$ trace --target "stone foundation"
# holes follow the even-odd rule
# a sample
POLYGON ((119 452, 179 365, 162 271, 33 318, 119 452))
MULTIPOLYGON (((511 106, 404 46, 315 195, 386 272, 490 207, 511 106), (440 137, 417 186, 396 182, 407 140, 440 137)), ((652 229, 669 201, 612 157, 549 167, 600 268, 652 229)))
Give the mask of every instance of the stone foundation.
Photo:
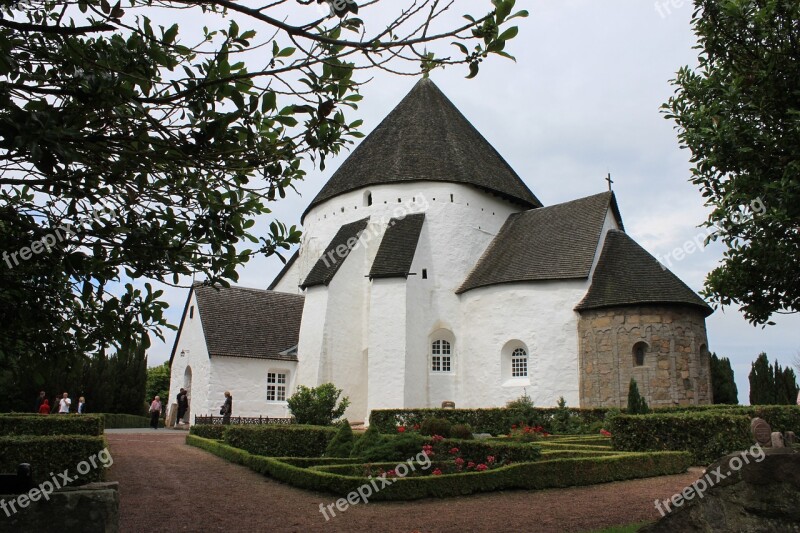
POLYGON ((650 406, 711 404, 710 363, 704 316, 700 310, 690 306, 659 306, 642 305, 583 311, 578 323, 581 377, 580 390, 580 407, 626 407, 630 378, 636 379, 639 390, 650 406), (644 365, 636 365, 635 348, 638 343, 645 343, 644 365))

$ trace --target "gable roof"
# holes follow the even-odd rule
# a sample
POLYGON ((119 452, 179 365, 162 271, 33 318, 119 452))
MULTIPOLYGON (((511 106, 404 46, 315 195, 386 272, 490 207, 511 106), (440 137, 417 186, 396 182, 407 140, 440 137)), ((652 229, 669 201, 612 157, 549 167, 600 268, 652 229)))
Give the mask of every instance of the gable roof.
POLYGON ((544 207, 510 215, 505 223, 456 293, 460 294, 475 288, 503 283, 532 281, 576 279, 587 279, 596 254, 607 212, 611 208, 621 228, 622 223, 613 193, 607 192, 548 207, 544 207))
POLYGON ((371 185, 416 181, 432 181, 461 183, 475 186, 527 207, 539 207, 541 203, 504 159, 459 111, 430 79, 424 78, 419 81, 408 94, 363 142, 359 145, 334 174, 311 203, 302 216, 317 205, 340 194, 371 185))
POLYGON ((340 267, 349 255, 351 248, 347 243, 353 239, 358 239, 360 234, 366 226, 369 220, 369 217, 344 225, 340 228, 327 247, 320 258, 311 270, 305 280, 300 286, 303 289, 313 286, 320 285, 328 285, 331 281, 340 267), (344 247, 344 252, 340 254, 341 247, 344 247))
POLYGON ((575 309, 579 311, 614 306, 644 304, 684 304, 700 307, 707 317, 713 312, 703 299, 625 233, 617 230, 610 230, 607 234, 602 252, 593 276, 589 291, 575 309))
POLYGON ((304 296, 271 291, 233 286, 229 288, 213 287, 199 282, 192 287, 197 299, 199 317, 201 321, 209 355, 297 361, 297 355, 286 351, 298 344, 304 300, 304 296))
POLYGON ((285 263, 283 267, 272 282, 268 287, 267 290, 274 290, 281 280, 288 272, 299 257, 299 247, 292 255, 289 260, 285 263))
POLYGON ((370 279, 378 278, 407 277, 410 271, 425 217, 424 213, 407 215, 403 218, 392 218, 385 232, 369 274, 370 279))

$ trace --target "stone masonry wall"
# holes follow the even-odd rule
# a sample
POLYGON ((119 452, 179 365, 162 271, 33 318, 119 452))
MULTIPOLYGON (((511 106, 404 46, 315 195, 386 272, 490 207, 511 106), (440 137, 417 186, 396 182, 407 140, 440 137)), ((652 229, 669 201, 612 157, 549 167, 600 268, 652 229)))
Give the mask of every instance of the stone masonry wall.
POLYGON ((711 403, 710 362, 704 316, 700 311, 688 306, 666 306, 644 305, 582 311, 578 326, 580 346, 580 407, 626 407, 630 379, 634 378, 642 395, 650 406, 705 404, 711 403), (647 343, 643 366, 635 366, 634 345, 639 342, 647 343))

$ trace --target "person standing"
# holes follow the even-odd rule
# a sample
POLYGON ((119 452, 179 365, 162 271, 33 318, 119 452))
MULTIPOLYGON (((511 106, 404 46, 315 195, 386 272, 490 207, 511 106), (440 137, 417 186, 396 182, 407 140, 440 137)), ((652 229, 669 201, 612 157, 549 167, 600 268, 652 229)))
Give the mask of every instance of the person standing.
POLYGON ((59 402, 59 414, 68 414, 70 410, 71 402, 67 392, 64 392, 60 401, 59 402))
POLYGON ((186 414, 188 410, 188 396, 187 391, 183 388, 181 388, 179 393, 177 396, 177 417, 176 424, 184 424, 183 419, 186 414))
MULTIPOLYGON (((36 405, 35 412, 40 413, 41 413, 41 407, 43 403, 47 401, 45 391, 40 391, 39 396, 38 396, 36 405)), ((49 406, 49 401, 48 404, 49 406)))
POLYGON ((77 409, 78 414, 85 414, 85 397, 81 396, 80 398, 79 396, 79 403, 77 409))
POLYGON ((151 423, 150 426, 154 429, 158 429, 159 421, 161 410, 161 404, 159 396, 155 396, 153 400, 150 405, 149 411, 151 419, 151 423))
POLYGON ((223 417, 223 425, 230 425, 230 420, 232 412, 232 397, 230 391, 225 391, 225 401, 221 409, 221 413, 223 417))
POLYGON ((39 414, 49 415, 51 407, 50 408, 49 402, 46 397, 45 399, 44 397, 44 402, 40 405, 39 410, 39 414))

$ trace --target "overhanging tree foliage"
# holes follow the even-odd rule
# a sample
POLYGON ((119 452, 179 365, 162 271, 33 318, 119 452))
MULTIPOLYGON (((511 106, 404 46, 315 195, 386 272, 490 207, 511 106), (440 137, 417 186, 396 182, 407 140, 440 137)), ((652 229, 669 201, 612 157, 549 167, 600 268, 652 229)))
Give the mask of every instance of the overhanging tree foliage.
POLYGON ((322 0, 233 1, 229 0, 128 0, 111 5, 107 0, 39 1, 1 4, 0 11, 0 251, 0 366, 5 386, 15 386, 19 374, 32 371, 38 384, 47 382, 36 362, 77 367, 87 364, 86 356, 133 341, 149 343, 148 330, 161 338, 165 322, 162 292, 136 280, 178 283, 181 275, 196 274, 222 286, 237 280, 237 270, 255 254, 272 254, 299 242, 299 230, 272 220, 266 233, 255 233, 256 221, 269 215, 269 203, 285 196, 311 163, 321 165, 358 136, 359 120, 350 120, 344 112, 357 107, 359 85, 379 70, 412 75, 450 64, 466 64, 470 78, 489 54, 508 56, 503 47, 518 31, 507 22, 528 13, 513 12, 515 0, 445 2, 422 0, 410 4, 376 0, 333 2, 333 13, 322 0), (203 29, 198 38, 184 37, 179 31, 180 20, 203 29), (479 14, 461 19, 448 18, 458 4, 479 14))
POLYGON ((666 116, 676 121, 681 143, 692 151, 692 182, 699 186, 709 206, 714 208, 705 224, 715 229, 710 238, 721 240, 727 247, 722 263, 707 276, 704 293, 717 305, 739 304, 748 321, 758 324, 772 323, 769 319, 775 313, 795 313, 800 311, 800 200, 800 38, 800 3, 795 0, 695 0, 696 9, 693 21, 700 52, 698 69, 682 68, 674 81, 676 93, 664 106, 666 116))
POLYGON ((712 353, 710 362, 713 404, 738 404, 738 389, 735 382, 734 372, 729 359, 725 357, 720 358, 714 353, 712 353))

